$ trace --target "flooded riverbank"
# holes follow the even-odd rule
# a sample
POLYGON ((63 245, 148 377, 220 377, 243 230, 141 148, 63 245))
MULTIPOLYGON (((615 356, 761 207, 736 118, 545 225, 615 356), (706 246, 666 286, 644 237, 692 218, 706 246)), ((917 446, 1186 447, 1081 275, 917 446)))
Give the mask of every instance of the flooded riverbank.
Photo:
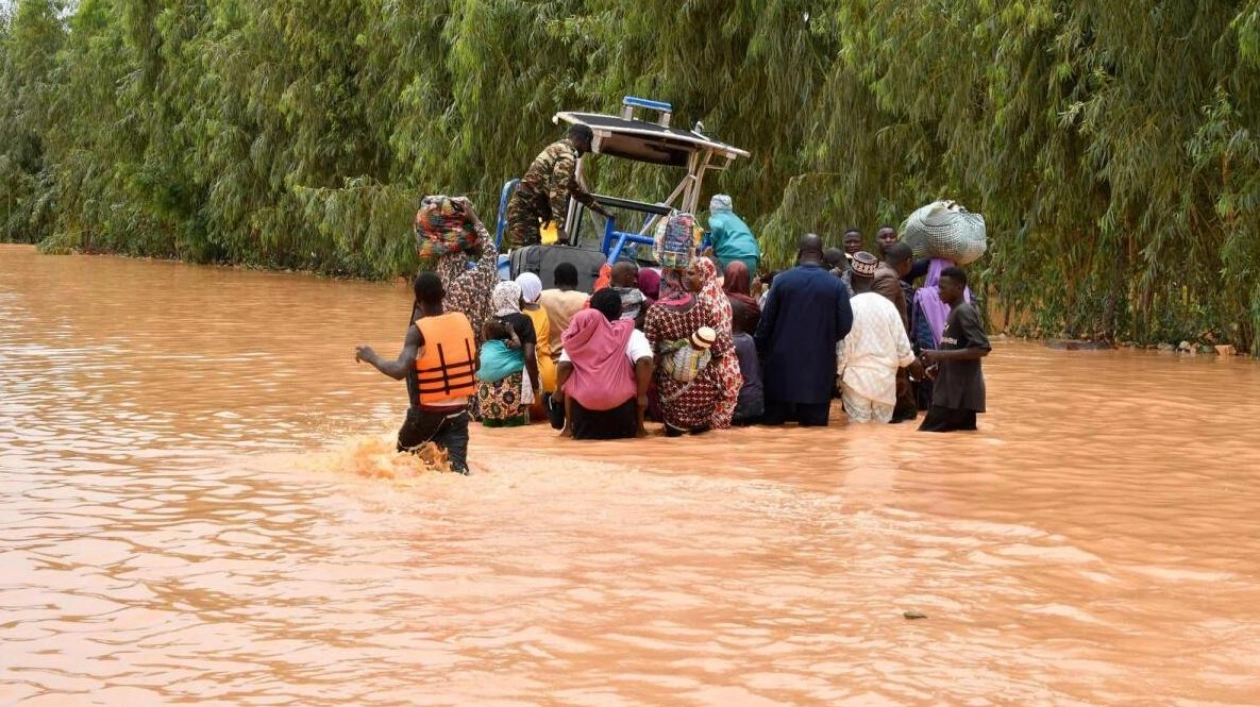
POLYGON ((380 452, 406 405, 403 387, 352 361, 358 342, 392 353, 400 344, 410 301, 406 287, 99 257, 37 255, 27 247, 0 248, 0 704, 402 705, 1087 704, 1246 705, 1260 693, 1260 443, 1260 368, 1251 360, 1135 352, 1063 352, 1023 343, 1002 343, 985 363, 992 409, 975 435, 925 436, 906 426, 726 431, 692 439, 578 444, 560 440, 548 429, 474 431, 472 478, 433 473, 380 452))

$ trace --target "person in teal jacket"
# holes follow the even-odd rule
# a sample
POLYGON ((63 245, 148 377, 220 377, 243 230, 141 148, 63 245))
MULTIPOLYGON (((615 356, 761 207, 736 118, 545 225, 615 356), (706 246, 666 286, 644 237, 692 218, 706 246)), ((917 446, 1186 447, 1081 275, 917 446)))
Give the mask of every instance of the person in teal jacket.
POLYGON ((761 255, 759 245, 750 228, 732 209, 732 201, 730 195, 718 194, 712 197, 709 206, 709 227, 711 234, 711 245, 723 271, 730 262, 737 260, 744 262, 749 268, 750 273, 758 273, 761 255))

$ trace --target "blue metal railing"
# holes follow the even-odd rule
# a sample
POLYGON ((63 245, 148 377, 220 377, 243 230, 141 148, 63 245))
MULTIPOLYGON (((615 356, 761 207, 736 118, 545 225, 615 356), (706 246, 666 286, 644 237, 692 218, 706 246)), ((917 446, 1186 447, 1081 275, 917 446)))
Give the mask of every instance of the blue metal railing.
POLYGON ((631 96, 624 96, 622 102, 623 106, 628 106, 639 107, 657 111, 672 112, 672 105, 668 103, 631 96))
POLYGON ((602 252, 607 253, 608 263, 616 263, 627 243, 638 245, 653 246, 655 241, 653 237, 643 236, 636 233, 617 231, 615 227, 615 218, 606 219, 605 231, 601 245, 602 252))

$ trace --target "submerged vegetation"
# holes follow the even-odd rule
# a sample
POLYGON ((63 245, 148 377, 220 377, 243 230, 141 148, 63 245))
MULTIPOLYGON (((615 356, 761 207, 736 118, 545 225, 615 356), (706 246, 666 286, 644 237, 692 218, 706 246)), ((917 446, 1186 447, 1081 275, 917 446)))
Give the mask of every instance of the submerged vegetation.
MULTIPOLYGON (((750 150, 753 156, 708 185, 733 194, 737 209, 756 226, 774 263, 785 264, 797 234, 813 229, 835 240, 852 223, 870 237, 880 221, 900 222, 914 207, 941 196, 956 199, 988 218, 991 252, 974 268, 1022 332, 1152 340, 1211 339, 1256 351, 1260 304, 1260 1, 902 0, 405 0, 18 0, 0 22, 0 239, 41 243, 46 250, 94 250, 382 277, 413 269, 409 218, 423 193, 466 193, 492 218, 499 188, 559 132, 549 117, 561 109, 615 111, 623 94, 671 101, 679 124, 702 119, 707 133, 750 150)), ((589 176, 599 191, 658 195, 669 174, 594 159, 589 176)))

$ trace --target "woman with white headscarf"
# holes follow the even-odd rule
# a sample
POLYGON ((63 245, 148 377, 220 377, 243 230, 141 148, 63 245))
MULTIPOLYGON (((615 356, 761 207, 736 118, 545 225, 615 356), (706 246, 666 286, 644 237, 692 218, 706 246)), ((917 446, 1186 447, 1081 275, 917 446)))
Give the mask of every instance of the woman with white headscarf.
POLYGON ((539 370, 536 356, 537 336, 532 319, 521 312, 522 298, 522 287, 515 282, 509 281, 499 283, 494 289, 491 299, 494 319, 510 326, 519 340, 524 360, 524 370, 515 372, 497 381, 479 381, 478 390, 483 424, 488 427, 518 426, 528 423, 528 408, 534 399, 534 392, 539 386, 539 370))
POLYGON ((551 324, 548 311, 539 304, 543 287, 540 279, 535 273, 525 272, 518 276, 515 281, 521 287, 523 304, 521 312, 532 320, 537 340, 536 355, 540 386, 535 397, 533 415, 534 419, 545 419, 546 415, 544 404, 545 397, 555 392, 556 384, 556 364, 551 347, 551 324))

